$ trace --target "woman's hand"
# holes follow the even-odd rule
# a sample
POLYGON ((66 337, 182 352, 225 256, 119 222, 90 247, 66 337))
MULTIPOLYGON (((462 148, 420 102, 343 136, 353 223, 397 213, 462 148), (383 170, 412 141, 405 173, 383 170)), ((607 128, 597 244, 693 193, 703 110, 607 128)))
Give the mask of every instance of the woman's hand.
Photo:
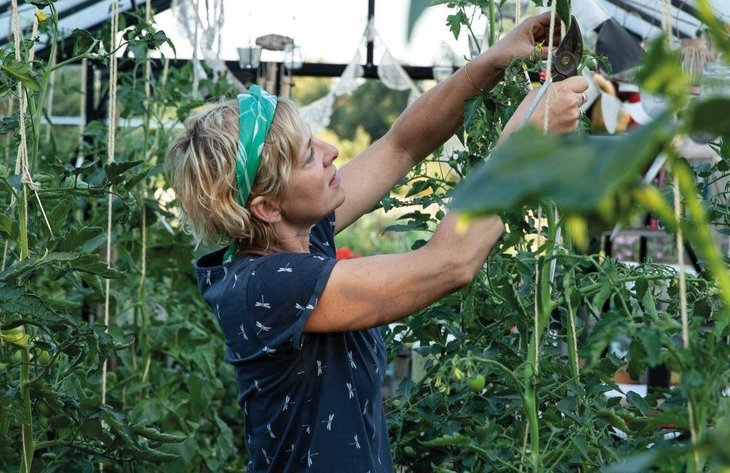
MULTIPOLYGON (((513 58, 520 57, 527 57, 534 52, 539 54, 541 58, 546 58, 549 43, 550 11, 545 13, 527 18, 518 25, 489 49, 496 51, 499 59, 498 65, 503 69, 510 63, 513 58), (536 48, 539 44, 544 47, 536 48)), ((553 41, 554 48, 558 46, 561 36, 561 22, 556 19, 553 41)))
MULTIPOLYGON (((568 133, 575 130, 582 115, 580 107, 586 102, 585 92, 588 87, 588 82, 584 77, 576 76, 551 84, 549 89, 532 115, 528 122, 542 129, 544 125, 546 104, 548 101, 548 131, 554 133, 568 133)), ((522 122, 524 116, 532 104, 539 89, 533 89, 524 99, 505 127, 501 137, 503 139, 518 128, 522 122)))

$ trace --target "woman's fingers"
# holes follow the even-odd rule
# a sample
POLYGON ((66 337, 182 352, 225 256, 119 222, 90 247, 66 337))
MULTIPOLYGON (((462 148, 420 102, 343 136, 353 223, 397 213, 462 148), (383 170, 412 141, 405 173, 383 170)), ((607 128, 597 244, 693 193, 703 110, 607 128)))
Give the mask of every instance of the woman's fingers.
POLYGON ((573 76, 561 81, 566 89, 576 93, 583 93, 588 89, 589 85, 587 79, 581 76, 573 76))

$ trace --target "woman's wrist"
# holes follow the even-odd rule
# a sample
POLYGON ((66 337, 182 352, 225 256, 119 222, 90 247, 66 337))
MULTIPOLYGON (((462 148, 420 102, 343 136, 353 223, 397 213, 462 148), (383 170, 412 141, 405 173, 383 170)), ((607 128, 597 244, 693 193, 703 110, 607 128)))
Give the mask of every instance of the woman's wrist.
POLYGON ((497 51, 487 50, 469 62, 464 67, 464 74, 471 87, 477 92, 484 94, 490 90, 502 79, 506 65, 499 56, 497 51))

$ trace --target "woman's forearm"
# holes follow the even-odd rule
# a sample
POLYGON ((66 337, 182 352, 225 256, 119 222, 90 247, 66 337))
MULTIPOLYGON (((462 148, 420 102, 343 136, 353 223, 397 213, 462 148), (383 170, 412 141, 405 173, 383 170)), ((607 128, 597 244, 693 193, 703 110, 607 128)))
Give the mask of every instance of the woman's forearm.
POLYGON ((463 66, 445 81, 437 85, 425 93, 406 109, 396 122, 388 135, 399 149, 407 150, 411 161, 415 164, 428 156, 436 149, 450 138, 463 123, 465 102, 480 93, 476 87, 489 91, 501 80, 503 73, 503 65, 496 52, 489 50, 473 60, 469 66, 469 78, 463 66))

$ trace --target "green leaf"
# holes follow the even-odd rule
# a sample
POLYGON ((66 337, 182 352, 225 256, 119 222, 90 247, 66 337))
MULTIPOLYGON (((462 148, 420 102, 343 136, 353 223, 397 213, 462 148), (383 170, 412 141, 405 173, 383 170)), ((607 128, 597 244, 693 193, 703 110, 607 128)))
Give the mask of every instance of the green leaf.
POLYGON ((13 221, 10 217, 3 213, 0 213, 0 234, 5 238, 9 237, 12 233, 13 221))
POLYGON ((39 271, 47 267, 58 270, 69 270, 69 269, 101 276, 105 278, 118 278, 122 276, 122 273, 107 267, 106 263, 100 259, 96 255, 66 252, 55 252, 31 257, 16 263, 0 274, 0 281, 11 281, 15 279, 21 284, 30 278, 39 271))
POLYGON ((132 174, 129 178, 125 180, 123 186, 126 191, 130 191, 141 181, 147 177, 151 169, 151 168, 147 167, 136 172, 132 174))
POLYGON ((216 414, 214 414, 214 420, 219 429, 217 439, 223 458, 227 458, 231 456, 236 455, 238 450, 235 446, 233 432, 227 424, 216 414))
POLYGON ((22 83, 23 85, 28 91, 33 92, 40 89, 40 83, 38 80, 36 75, 32 69, 32 63, 16 61, 12 56, 7 58, 1 67, 2 71, 16 80, 22 83))
POLYGON ((146 57, 148 48, 146 42, 138 41, 134 41, 130 41, 127 47, 132 53, 136 60, 141 60, 146 57))
POLYGON ((642 66, 637 75, 637 80, 647 92, 661 95, 668 98, 674 111, 682 110, 687 100, 687 91, 691 82, 689 75, 682 69, 682 55, 679 49, 670 48, 667 44, 666 37, 662 35, 653 40, 648 49, 642 66))
POLYGON ((723 52, 724 56, 727 61, 730 57, 730 38, 725 24, 718 17, 715 13, 714 9, 709 0, 697 0, 697 6, 696 10, 698 19, 707 27, 714 47, 723 52))
POLYGON ((627 322, 619 313, 611 312, 604 315, 591 330, 588 341, 585 346, 581 348, 581 354, 588 357, 590 360, 595 362, 618 334, 623 333, 627 330, 627 322))
POLYGON ((629 347, 628 356, 629 362, 627 367, 627 371, 632 379, 640 379, 646 369, 647 363, 646 347, 636 339, 630 343, 629 347))
POLYGON ((161 30, 159 30, 154 33, 151 38, 151 41, 155 48, 158 48, 163 44, 168 41, 168 39, 165 32, 161 30))
POLYGON ((75 250, 75 249, 91 240, 100 236, 104 239, 107 237, 103 234, 104 229, 100 227, 96 227, 92 226, 79 228, 74 226, 67 232, 63 234, 57 245, 57 249, 62 252, 75 250))
POLYGON ((0 315, 10 315, 24 317, 37 317, 45 319, 56 319, 56 313, 48 308, 39 297, 34 294, 30 293, 19 287, 4 286, 0 286, 0 315))
POLYGON ((455 446, 465 446, 470 445, 473 441, 471 438, 458 433, 451 434, 446 434, 436 438, 430 440, 424 441, 420 441, 421 444, 428 447, 455 446))
POLYGON ((469 19, 463 11, 459 10, 456 14, 447 16, 447 23, 454 37, 458 40, 460 33, 462 25, 469 24, 469 19))
POLYGON ((686 112, 685 119, 685 124, 691 133, 703 132, 715 135, 730 135, 730 115, 727 110, 730 110, 730 98, 720 97, 716 97, 711 99, 701 101, 696 103, 686 112))
POLYGON ((71 38, 73 39, 73 56, 81 56, 89 53, 95 47, 98 42, 88 31, 80 29, 74 29, 71 34, 71 38))
POLYGON ((646 165, 671 138, 674 127, 666 115, 632 133, 621 136, 595 136, 587 137, 546 135, 534 127, 528 127, 513 134, 502 147, 496 149, 488 160, 478 167, 454 192, 452 207, 457 210, 469 213, 500 213, 520 209, 523 205, 536 204, 542 199, 552 200, 564 211, 571 213, 586 213, 596 208, 601 200, 632 182, 638 182, 640 173, 646 165))
POLYGON ((48 219, 52 229, 62 229, 65 225, 66 219, 74 203, 73 198, 66 196, 48 212, 48 219))
POLYGON ((432 4, 431 0, 411 0, 409 10, 407 27, 406 34, 406 39, 409 40, 411 36, 414 25, 428 7, 432 4))
POLYGON ((637 393, 633 391, 626 392, 626 399, 629 405, 636 407, 640 411, 642 415, 646 415, 649 409, 649 405, 645 399, 637 393))
POLYGON ((638 336, 642 343, 647 356, 647 360, 650 366, 657 366, 661 360, 661 332, 655 329, 646 329, 639 331, 638 336))
POLYGON ((654 320, 658 319, 658 314, 655 303, 655 299, 654 295, 651 290, 646 290, 641 300, 644 311, 647 314, 654 320))
POLYGON ((569 28, 571 25, 571 0, 553 0, 557 2, 556 9, 558 17, 565 23, 566 28, 569 28))
POLYGON ((629 455, 620 462, 601 469, 602 473, 621 473, 632 472, 649 471, 649 467, 655 462, 662 452, 656 448, 651 450, 629 455))
POLYGON ((121 181, 125 172, 143 163, 142 159, 137 161, 117 162, 113 162, 108 164, 104 166, 104 172, 111 185, 120 181, 121 181))

